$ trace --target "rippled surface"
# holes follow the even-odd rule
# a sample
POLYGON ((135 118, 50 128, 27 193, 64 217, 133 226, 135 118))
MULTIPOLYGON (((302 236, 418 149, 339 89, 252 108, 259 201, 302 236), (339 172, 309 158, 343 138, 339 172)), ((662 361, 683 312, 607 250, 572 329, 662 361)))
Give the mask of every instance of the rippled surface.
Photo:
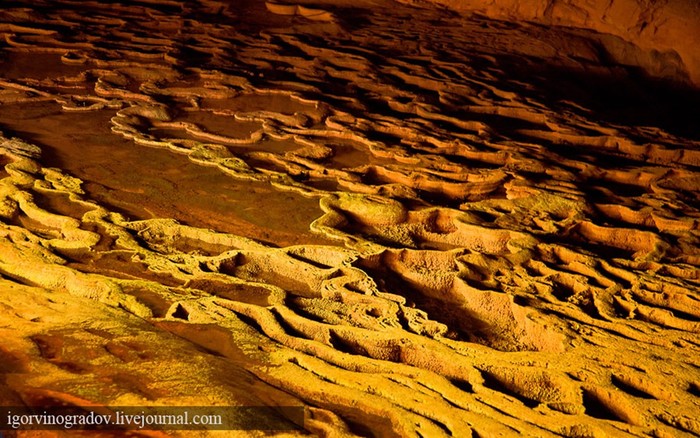
POLYGON ((624 68, 603 64, 586 34, 401 5, 318 8, 199 0, 195 2, 135 2, 133 6, 95 2, 7 2, 0 14, 5 43, 0 50, 0 198, 0 305, 3 310, 0 397, 5 404, 204 405, 307 405, 306 431, 319 435, 486 436, 689 436, 699 434, 700 361, 699 134, 691 117, 675 104, 687 102, 680 92, 647 82, 624 68), (564 56, 574 46, 578 58, 564 56))

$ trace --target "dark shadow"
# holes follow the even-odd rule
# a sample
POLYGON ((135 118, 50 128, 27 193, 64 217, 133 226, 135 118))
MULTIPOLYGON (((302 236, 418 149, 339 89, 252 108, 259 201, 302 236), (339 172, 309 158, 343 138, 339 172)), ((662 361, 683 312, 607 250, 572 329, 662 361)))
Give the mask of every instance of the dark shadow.
POLYGON ((515 81, 523 82, 534 86, 527 89, 512 89, 521 95, 534 98, 555 110, 578 113, 595 122, 617 125, 655 127, 674 135, 700 141, 700 126, 697 122, 697 112, 700 105, 700 90, 678 79, 665 79, 649 77, 641 68, 616 65, 604 65, 594 71, 555 64, 542 59, 526 58, 528 62, 524 62, 521 56, 499 56, 498 67, 503 70, 505 83, 515 81))

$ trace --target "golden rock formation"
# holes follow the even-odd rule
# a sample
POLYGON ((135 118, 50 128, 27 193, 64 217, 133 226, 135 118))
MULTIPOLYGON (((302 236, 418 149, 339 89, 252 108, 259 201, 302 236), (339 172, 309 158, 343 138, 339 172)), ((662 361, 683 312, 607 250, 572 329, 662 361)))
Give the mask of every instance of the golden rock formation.
MULTIPOLYGON (((647 68, 647 61, 697 80, 693 57, 666 26, 700 19, 672 1, 659 10, 633 9, 632 22, 653 11, 657 21, 637 30, 640 39, 623 42, 622 2, 612 2, 602 19, 597 3, 568 12, 569 3, 515 3, 478 9, 492 17, 382 0, 285 3, 250 0, 237 3, 216 0, 123 2, 18 0, 0 10, 0 254, 0 397, 4 406, 303 406, 306 416, 298 431, 228 431, 230 435, 333 436, 697 436, 700 399, 700 134, 684 107, 700 101, 694 91, 637 75, 630 65, 647 68), (632 57, 601 60, 601 40, 632 57), (679 54, 667 59, 661 47, 679 54)), ((216 435, 220 432, 168 431, 176 435, 216 435)), ((157 431, 132 431, 134 435, 159 436, 157 431)))

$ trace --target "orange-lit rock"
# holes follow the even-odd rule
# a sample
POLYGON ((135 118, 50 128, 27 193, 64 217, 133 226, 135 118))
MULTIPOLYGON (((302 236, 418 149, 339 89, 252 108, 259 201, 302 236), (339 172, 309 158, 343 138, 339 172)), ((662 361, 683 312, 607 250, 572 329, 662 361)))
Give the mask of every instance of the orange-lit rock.
MULTIPOLYGON (((583 3, 564 0, 508 0, 495 2, 479 0, 429 0, 461 12, 481 14, 491 18, 508 21, 526 20, 549 26, 563 26, 569 28, 591 30, 599 34, 595 38, 599 42, 605 58, 618 63, 641 67, 654 77, 664 77, 683 81, 684 72, 696 86, 700 86, 700 4, 692 0, 673 0, 665 2, 651 2, 640 0, 596 0, 583 3), (617 40, 611 36, 622 38, 617 40)), ((571 55, 576 55, 574 47, 570 47, 571 55)))
MULTIPOLYGON (((657 436, 696 436, 700 431, 695 415, 700 395, 700 201, 700 135, 695 114, 700 98, 686 80, 698 81, 697 6, 677 0, 650 7, 632 0, 604 2, 441 2, 460 13, 429 3, 334 0, 285 2, 204 0, 123 2, 16 0, 0 9, 0 398, 3 405, 134 406, 302 406, 307 414, 303 422, 280 410, 275 417, 301 428, 281 436, 657 436)), ((268 431, 227 431, 226 435, 265 436, 268 431)), ((158 430, 133 433, 161 436, 158 430)))

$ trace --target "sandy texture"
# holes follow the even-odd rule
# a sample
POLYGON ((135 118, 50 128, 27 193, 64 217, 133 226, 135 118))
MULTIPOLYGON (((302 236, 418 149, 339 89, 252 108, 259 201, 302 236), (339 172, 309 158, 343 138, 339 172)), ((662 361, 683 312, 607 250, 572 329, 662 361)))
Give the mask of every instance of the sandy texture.
MULTIPOLYGON (((600 40, 620 35, 517 22, 387 1, 292 3, 162 0, 122 4, 91 1, 12 1, 0 11, 0 178, 0 394, 3 404, 307 406, 304 432, 324 436, 650 436, 699 436, 700 380, 700 133, 697 128, 697 92, 675 81, 691 65, 682 54, 658 65, 673 70, 670 82, 650 78, 600 51, 600 40)), ((647 53, 633 41, 622 42, 629 54, 647 53)))

